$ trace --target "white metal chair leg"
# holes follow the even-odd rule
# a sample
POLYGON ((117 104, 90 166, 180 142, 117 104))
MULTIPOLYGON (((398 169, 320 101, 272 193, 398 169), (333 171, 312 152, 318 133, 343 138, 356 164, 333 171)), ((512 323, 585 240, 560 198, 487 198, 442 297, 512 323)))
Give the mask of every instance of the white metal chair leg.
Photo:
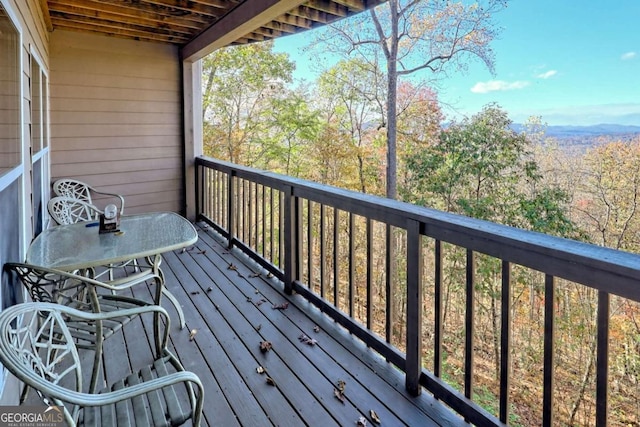
POLYGON ((180 329, 184 329, 186 325, 185 320, 184 313, 178 301, 174 295, 165 287, 163 287, 162 291, 164 295, 174 306, 177 312, 179 319, 179 321, 180 329))

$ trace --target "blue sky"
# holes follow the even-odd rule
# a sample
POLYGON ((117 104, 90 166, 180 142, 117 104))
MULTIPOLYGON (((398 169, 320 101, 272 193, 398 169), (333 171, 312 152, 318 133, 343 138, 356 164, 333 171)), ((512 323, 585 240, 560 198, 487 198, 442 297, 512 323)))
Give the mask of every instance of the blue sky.
MULTIPOLYGON (((604 123, 640 125, 640 0, 585 0, 580 2, 565 0, 511 0, 507 8, 495 16, 495 22, 502 30, 500 37, 492 43, 495 54, 495 76, 478 62, 471 63, 466 73, 453 75, 440 83, 438 93, 442 102, 451 106, 444 111, 450 117, 474 114, 489 102, 496 102, 507 111, 514 122, 522 122, 532 115, 539 116, 550 125, 590 125, 604 123)), ((297 63, 296 79, 313 80, 317 74, 304 50, 312 34, 303 34, 276 39, 274 51, 287 51, 297 63)))

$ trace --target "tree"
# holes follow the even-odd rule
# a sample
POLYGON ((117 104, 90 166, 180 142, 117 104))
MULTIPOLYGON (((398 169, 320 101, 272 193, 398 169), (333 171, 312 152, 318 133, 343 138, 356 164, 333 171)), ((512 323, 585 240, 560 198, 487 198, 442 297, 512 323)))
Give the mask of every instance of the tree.
POLYGON ((351 147, 355 157, 359 185, 355 188, 364 193, 369 192, 370 187, 377 187, 372 180, 378 179, 374 168, 378 162, 373 159, 374 153, 373 142, 380 129, 379 123, 383 122, 381 105, 384 94, 384 88, 375 83, 381 77, 381 71, 373 69, 365 62, 357 60, 340 61, 340 62, 320 75, 317 85, 319 103, 326 107, 323 112, 328 124, 335 126, 337 132, 342 136, 342 140, 351 147))
MULTIPOLYGON (((579 232, 567 214, 567 196, 561 189, 542 185, 542 177, 533 158, 531 145, 525 133, 518 134, 511 129, 511 121, 505 112, 495 105, 488 105, 479 113, 459 123, 455 122, 441 132, 438 140, 435 144, 409 154, 406 159, 410 179, 409 186, 400 190, 404 199, 414 203, 468 216, 546 233, 564 236, 574 236, 579 232)), ((492 347, 496 376, 499 371, 499 328, 500 310, 506 309, 499 304, 501 284, 501 264, 499 259, 478 255, 476 259, 477 284, 476 282, 478 319, 478 334, 492 347)), ((443 262, 447 267, 445 295, 455 295, 461 292, 455 292, 464 280, 464 252, 458 248, 449 248, 443 262)), ((513 295, 523 294, 528 287, 525 276, 513 280, 513 295)))
POLYGON ((259 166, 263 152, 258 142, 260 135, 269 134, 269 120, 265 114, 273 109, 273 101, 280 98, 285 91, 285 83, 292 82, 292 73, 295 65, 289 59, 287 54, 272 52, 273 43, 266 42, 220 49, 207 56, 203 62, 203 112, 205 153, 226 160, 251 166, 259 166))
POLYGON ((431 79, 446 72, 464 69, 468 61, 474 58, 480 59, 493 72, 493 54, 489 45, 498 32, 492 25, 492 15, 505 6, 507 0, 485 0, 482 5, 475 3, 467 6, 463 3, 438 0, 390 0, 365 14, 331 25, 328 30, 320 33, 318 39, 335 52, 348 56, 354 53, 377 68, 380 59, 386 64, 387 91, 386 110, 387 150, 387 197, 395 199, 397 195, 397 91, 399 78, 423 71, 431 72, 431 79))

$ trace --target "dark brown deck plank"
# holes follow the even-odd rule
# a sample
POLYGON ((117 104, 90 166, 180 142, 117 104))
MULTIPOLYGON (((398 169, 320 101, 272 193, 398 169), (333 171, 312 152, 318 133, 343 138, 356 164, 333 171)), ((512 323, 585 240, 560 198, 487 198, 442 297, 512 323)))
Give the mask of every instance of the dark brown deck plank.
MULTIPOLYGON (((277 349, 291 371, 291 375, 296 376, 298 380, 308 385, 317 399, 323 402, 331 413, 340 416, 339 423, 343 425, 354 423, 361 416, 368 416, 369 410, 373 409, 384 419, 392 425, 402 425, 404 421, 385 407, 383 402, 389 395, 377 397, 371 390, 362 386, 348 363, 342 366, 334 360, 345 354, 345 349, 326 335, 322 338, 313 331, 314 325, 303 312, 292 306, 284 310, 275 310, 271 307, 289 300, 258 277, 251 277, 253 272, 235 260, 229 260, 230 254, 218 259, 220 251, 208 251, 206 255, 216 265, 226 265, 232 261, 238 270, 225 269, 228 291, 233 293, 231 283, 237 287, 240 294, 236 299, 244 304, 247 297, 255 301, 262 299, 268 300, 258 308, 251 304, 250 309, 260 311, 272 321, 268 325, 263 324, 261 330, 270 337, 276 347, 273 337, 277 337, 277 349), (341 379, 347 383, 345 396, 347 401, 343 405, 333 394, 334 385, 341 379), (303 333, 318 340, 318 345, 312 346, 299 342, 298 337, 303 333), (305 322, 306 327, 300 328, 290 321, 293 317, 298 322, 305 322), (331 351, 324 348, 330 341, 331 351), (255 294, 256 289, 262 293, 255 294)), ((430 420, 424 415, 414 419, 412 424, 428 425, 430 420)), ((201 233, 201 249, 207 237, 201 233)), ((217 245, 210 240, 209 244, 217 245)), ((356 365, 362 363, 357 360, 356 365)))
MULTIPOLYGON (((313 406, 314 397, 303 389, 299 383, 281 381, 274 375, 274 370, 266 365, 267 360, 275 364, 279 363, 273 351, 262 355, 259 349, 259 343, 264 339, 254 324, 246 318, 246 310, 253 305, 243 296, 237 296, 234 301, 222 292, 219 279, 212 282, 204 271, 196 264, 191 256, 185 254, 179 256, 179 260, 185 262, 184 273, 193 275, 197 282, 206 284, 197 295, 189 295, 198 306, 211 329, 217 337, 224 350, 232 359, 236 369, 262 405, 269 418, 278 425, 299 425, 304 424, 297 409, 300 404, 304 410, 313 406), (276 382, 276 387, 266 384, 266 375, 259 375, 256 371, 257 366, 264 366, 268 373, 276 382), (214 312, 221 314, 224 320, 220 322, 213 316, 214 312), (209 292, 205 291, 209 287, 213 289, 209 292)), ((266 319, 255 319, 264 325, 268 323, 266 319)), ((323 419, 323 413, 314 413, 319 419, 323 419)), ((226 292, 233 291, 233 286, 227 286, 226 292)), ((330 420, 325 417, 324 421, 330 420)))

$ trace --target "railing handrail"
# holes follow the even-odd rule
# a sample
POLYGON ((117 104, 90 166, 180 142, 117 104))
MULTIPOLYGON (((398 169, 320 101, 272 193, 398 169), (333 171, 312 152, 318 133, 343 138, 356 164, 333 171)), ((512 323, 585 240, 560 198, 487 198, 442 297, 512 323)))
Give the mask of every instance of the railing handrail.
POLYGON ((409 221, 418 221, 420 225, 420 234, 445 242, 460 246, 555 276, 635 301, 640 301, 640 255, 555 236, 508 226, 372 195, 366 194, 226 162, 202 156, 195 161, 199 165, 209 167, 281 190, 292 188, 291 196, 303 198, 405 229, 409 221))

